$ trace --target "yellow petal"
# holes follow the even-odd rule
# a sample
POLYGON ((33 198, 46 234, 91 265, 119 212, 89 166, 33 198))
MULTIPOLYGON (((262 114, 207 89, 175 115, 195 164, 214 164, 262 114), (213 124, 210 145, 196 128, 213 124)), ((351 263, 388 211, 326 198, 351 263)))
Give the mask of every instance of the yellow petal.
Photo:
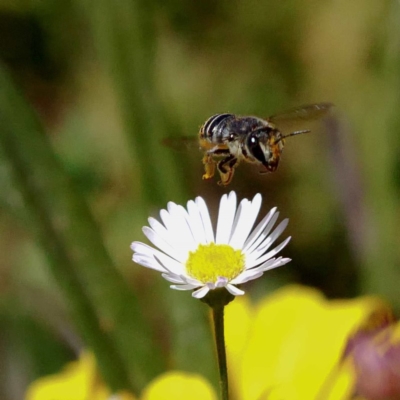
POLYGON ((94 357, 89 353, 84 353, 79 360, 68 364, 61 373, 52 375, 38 379, 30 385, 26 394, 26 400, 86 400, 91 392, 96 380, 96 369, 94 357))
POLYGON ((177 372, 169 372, 161 375, 151 382, 144 391, 140 400, 216 400, 217 398, 211 385, 200 375, 177 372))
MULTIPOLYGON (((387 306, 375 298, 362 298, 355 300, 329 302, 316 290, 299 286, 290 286, 276 292, 271 296, 265 298, 257 307, 251 328, 246 328, 248 335, 239 372, 232 368, 236 375, 231 381, 240 382, 239 399, 244 400, 278 398, 282 400, 325 399, 345 399, 351 386, 346 374, 340 382, 340 362, 347 339, 357 328, 377 313, 387 312, 387 306), (335 398, 328 394, 335 390, 335 398)), ((240 328, 241 321, 238 317, 236 324, 240 328)), ((231 324, 227 336, 231 337, 231 324)), ((228 347, 227 352, 231 353, 232 349, 228 347)))
MULTIPOLYGON (((97 372, 96 364, 94 356, 90 352, 86 352, 81 355, 78 361, 69 363, 60 373, 41 378, 32 383, 28 389, 26 395, 25 400, 104 400, 114 399, 110 391, 101 380, 97 372)), ((135 400, 134 396, 126 392, 121 392, 115 395, 115 400, 135 400)))
POLYGON ((355 375, 353 366, 351 361, 347 359, 346 360, 342 359, 340 363, 336 364, 332 370, 331 373, 326 380, 319 394, 319 398, 326 398, 326 400, 348 399, 357 400, 354 396, 354 391, 355 375))

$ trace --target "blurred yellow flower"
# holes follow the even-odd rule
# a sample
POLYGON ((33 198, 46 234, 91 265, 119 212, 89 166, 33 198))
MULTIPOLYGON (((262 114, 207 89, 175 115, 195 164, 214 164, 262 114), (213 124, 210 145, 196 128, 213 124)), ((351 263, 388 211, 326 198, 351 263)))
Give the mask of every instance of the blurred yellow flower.
POLYGON ((266 297, 255 306, 251 304, 248 298, 239 298, 226 308, 226 339, 231 388, 240 400, 257 400, 266 399, 271 400, 348 399, 352 393, 354 381, 352 370, 346 367, 341 368, 341 362, 348 338, 360 328, 390 318, 391 314, 390 308, 381 300, 375 297, 363 297, 352 300, 327 300, 317 290, 300 286, 290 286, 277 291, 273 295, 266 297))
MULTIPOLYGON (((316 290, 299 286, 289 286, 274 293, 253 306, 247 297, 238 298, 226 308, 226 341, 231 392, 236 400, 349 400, 354 394, 356 376, 352 362, 343 362, 343 357, 349 338, 362 328, 380 325, 391 318, 390 308, 381 300, 375 297, 363 297, 352 300, 327 300, 316 290)), ((106 400, 134 400, 134 396, 120 393, 120 397, 112 397, 96 375, 93 357, 86 354, 77 362, 72 364, 61 374, 38 380, 30 387, 26 400, 106 400)), ((210 384, 198 375, 170 371, 156 378, 142 393, 141 400, 216 400, 217 396, 210 384)))
POLYGON ((151 382, 147 388, 142 392, 141 400, 205 400, 217 400, 217 397, 212 386, 200 375, 184 373, 176 371, 172 371, 163 374, 151 382))
MULTIPOLYGON (((101 380, 97 372, 94 355, 86 352, 82 354, 79 360, 68 364, 61 373, 38 379, 30 386, 26 394, 26 400, 138 400, 135 396, 126 392, 112 393, 101 380)), ((143 392, 140 400, 218 400, 212 387, 204 378, 199 375, 180 372, 169 372, 163 374, 151 382, 143 392)))
POLYGON ((102 381, 97 371, 95 359, 91 353, 84 352, 78 361, 72 362, 65 367, 63 371, 57 374, 41 378, 34 382, 28 389, 26 396, 26 400, 137 400, 134 396, 126 392, 121 392, 114 395, 111 392, 102 381))

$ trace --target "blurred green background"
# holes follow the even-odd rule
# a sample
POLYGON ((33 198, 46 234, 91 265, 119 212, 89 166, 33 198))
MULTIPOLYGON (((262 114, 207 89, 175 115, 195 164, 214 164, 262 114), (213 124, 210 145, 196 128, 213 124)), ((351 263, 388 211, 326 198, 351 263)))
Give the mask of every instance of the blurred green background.
POLYGON ((0 225, 0 399, 21 399, 27 385, 39 376, 57 371, 65 362, 74 358, 83 347, 93 348, 100 362, 101 372, 112 388, 131 387, 137 394, 150 379, 170 367, 202 373, 215 384, 216 368, 206 306, 192 299, 188 293, 173 292, 158 274, 132 264, 129 246, 132 241, 145 239, 140 228, 169 201, 184 202, 200 194, 212 205, 214 216, 220 195, 234 188, 240 198, 263 193, 265 211, 275 205, 290 222, 286 233, 294 238, 283 254, 294 261, 247 286, 253 297, 261 296, 286 283, 299 282, 319 287, 328 297, 349 297, 361 294, 380 294, 399 310, 399 247, 396 228, 399 219, 400 77, 400 4, 389 0, 223 1, 157 0, 1 1, 0 6, 0 225), (260 175, 255 167, 241 164, 230 187, 221 189, 214 181, 202 181, 201 154, 195 150, 172 151, 160 143, 165 136, 196 135, 201 124, 211 115, 221 112, 267 116, 291 107, 328 100, 336 105, 335 113, 310 134, 288 140, 279 169, 274 174, 260 175))

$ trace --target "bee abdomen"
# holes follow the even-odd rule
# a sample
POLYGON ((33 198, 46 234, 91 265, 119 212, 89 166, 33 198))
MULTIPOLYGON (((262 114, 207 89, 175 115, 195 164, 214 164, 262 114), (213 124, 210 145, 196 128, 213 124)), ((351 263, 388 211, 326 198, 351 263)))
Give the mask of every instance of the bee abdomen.
POLYGON ((204 124, 201 129, 201 135, 206 138, 212 138, 221 127, 226 119, 233 116, 233 114, 225 113, 223 114, 218 114, 214 115, 207 120, 204 124))

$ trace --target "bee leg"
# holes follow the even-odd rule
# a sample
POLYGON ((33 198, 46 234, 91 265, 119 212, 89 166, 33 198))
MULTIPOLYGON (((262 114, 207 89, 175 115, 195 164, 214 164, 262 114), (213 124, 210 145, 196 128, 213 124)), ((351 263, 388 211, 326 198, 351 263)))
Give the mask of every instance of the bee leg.
POLYGON ((213 177, 215 173, 215 168, 216 162, 213 157, 215 155, 229 154, 229 150, 227 149, 220 149, 216 149, 207 151, 204 155, 202 160, 204 165, 205 171, 205 172, 202 177, 202 179, 209 179, 213 177))
POLYGON ((219 185, 224 186, 228 185, 231 181, 233 177, 234 171, 234 169, 238 163, 238 159, 234 156, 231 154, 219 162, 217 166, 221 179, 218 183, 219 185))
POLYGON ((213 177, 215 172, 215 161, 212 157, 212 154, 206 153, 205 153, 202 161, 203 161, 205 172, 202 177, 202 179, 209 179, 213 177))

